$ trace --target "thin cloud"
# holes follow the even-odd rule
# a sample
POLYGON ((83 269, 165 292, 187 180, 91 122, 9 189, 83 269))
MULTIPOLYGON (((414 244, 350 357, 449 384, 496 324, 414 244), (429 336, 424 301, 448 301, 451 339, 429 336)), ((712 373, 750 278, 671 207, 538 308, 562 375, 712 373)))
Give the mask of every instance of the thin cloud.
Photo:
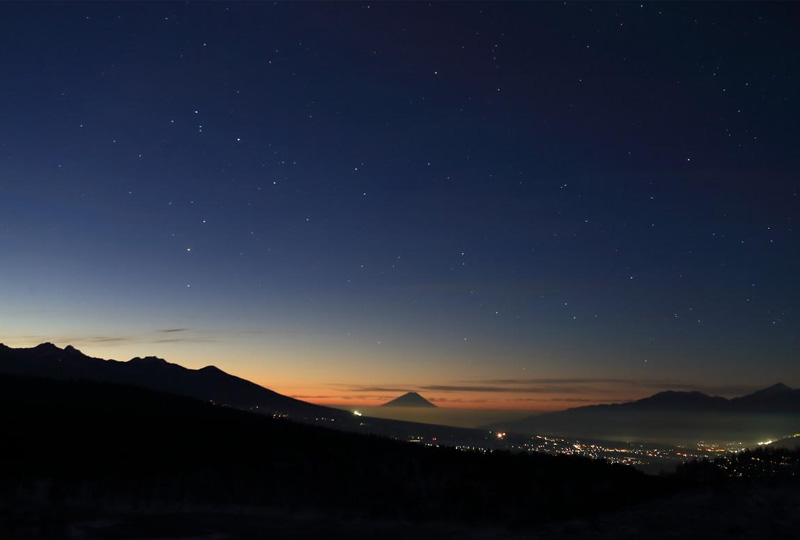
POLYGON ((187 335, 180 335, 184 332, 191 332, 190 329, 182 328, 159 329, 156 335, 161 335, 165 337, 156 337, 152 334, 136 335, 87 335, 45 336, 26 335, 19 338, 25 341, 32 341, 37 343, 52 342, 63 346, 70 345, 77 346, 100 345, 143 344, 153 343, 158 344, 164 344, 184 342, 191 343, 204 343, 217 341, 207 335, 199 336, 191 334, 187 335))
POLYGON ((437 403, 486 403, 490 401, 486 399, 474 399, 452 398, 430 398, 429 401, 437 403))
POLYGON ((410 391, 408 387, 404 388, 383 386, 374 386, 351 384, 329 383, 328 386, 339 388, 346 391, 363 392, 406 392, 410 391))
POLYGON ((167 338, 152 340, 152 343, 177 343, 181 342, 200 343, 214 342, 215 340, 210 338, 194 337, 182 337, 180 338, 167 338))
POLYGON ((550 387, 532 386, 521 386, 481 385, 425 385, 420 387, 421 390, 429 391, 450 392, 473 392, 496 393, 551 393, 557 391, 563 393, 576 393, 584 391, 584 389, 576 388, 563 388, 555 389, 550 387))
MULTIPOLYGON (((621 403, 633 400, 627 398, 605 399, 577 398, 552 398, 548 401, 557 402, 582 403, 621 403)), ((540 401, 535 398, 520 398, 515 401, 540 401)))
POLYGON ((532 378, 510 379, 484 379, 460 382, 473 384, 478 388, 487 385, 498 388, 509 388, 505 391, 531 392, 534 388, 539 392, 577 393, 584 391, 618 391, 612 387, 619 386, 642 388, 654 391, 672 390, 681 391, 699 391, 713 394, 717 393, 726 395, 737 394, 746 394, 759 388, 752 385, 707 385, 668 379, 657 379, 595 378, 587 377, 585 378, 532 378))
POLYGON ((599 383, 612 384, 639 384, 641 380, 617 378, 522 378, 520 379, 485 379, 474 381, 461 381, 466 383, 471 382, 491 384, 514 385, 549 384, 595 384, 599 383))
POLYGON ((483 386, 461 385, 425 385, 420 387, 421 390, 429 391, 448 392, 487 392, 491 393, 500 392, 518 392, 520 389, 501 386, 483 386))
POLYGON ((73 336, 64 338, 58 341, 64 342, 81 344, 104 343, 125 343, 134 341, 133 339, 127 336, 73 336))

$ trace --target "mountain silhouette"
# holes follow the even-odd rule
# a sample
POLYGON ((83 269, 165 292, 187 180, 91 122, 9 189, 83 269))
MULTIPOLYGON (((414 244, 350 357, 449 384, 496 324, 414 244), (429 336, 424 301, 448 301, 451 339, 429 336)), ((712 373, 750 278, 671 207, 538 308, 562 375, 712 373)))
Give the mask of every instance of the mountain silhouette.
POLYGON ((696 391, 664 391, 639 400, 621 403, 585 406, 549 413, 529 416, 516 421, 496 424, 486 427, 524 434, 538 433, 565 436, 607 438, 612 434, 631 440, 637 437, 649 438, 668 432, 678 437, 701 440, 713 432, 724 432, 737 440, 757 433, 759 421, 765 414, 783 418, 788 422, 791 415, 800 414, 800 389, 792 389, 781 382, 762 390, 746 395, 729 399, 696 391))
POLYGON ((209 366, 195 371, 153 356, 134 358, 126 362, 89 357, 70 345, 62 349, 51 343, 44 343, 32 348, 10 348, 0 343, 0 373, 35 376, 64 380, 85 380, 133 385, 163 392, 186 396, 227 406, 269 414, 291 415, 297 417, 312 417, 321 416, 346 419, 350 416, 346 412, 294 399, 227 373, 214 366, 209 366))
POLYGON ((670 412, 681 411, 706 412, 800 412, 800 389, 792 389, 782 383, 778 383, 762 390, 744 396, 728 399, 717 396, 711 396, 698 391, 664 391, 642 399, 634 401, 607 405, 593 405, 574 408, 552 414, 575 413, 598 410, 654 410, 670 412))
POLYGON ((416 392, 407 392, 407 393, 382 405, 384 407, 421 407, 436 408, 436 406, 416 392))
POLYGON ((792 389, 781 382, 767 388, 741 397, 734 398, 730 400, 730 407, 734 409, 749 412, 784 412, 789 413, 796 412, 800 412, 800 389, 792 389))
POLYGON ((725 399, 717 396, 710 396, 701 392, 695 391, 664 391, 631 403, 620 404, 620 406, 633 408, 637 409, 681 411, 690 410, 715 410, 721 407, 724 407, 725 399))

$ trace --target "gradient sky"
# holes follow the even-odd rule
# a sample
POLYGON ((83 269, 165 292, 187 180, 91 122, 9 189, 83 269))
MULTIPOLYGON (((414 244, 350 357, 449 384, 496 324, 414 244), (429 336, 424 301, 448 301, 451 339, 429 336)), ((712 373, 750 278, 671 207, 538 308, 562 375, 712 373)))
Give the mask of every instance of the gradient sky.
POLYGON ((793 3, 221 3, 17 3, 0 3, 0 341, 16 347, 49 341, 109 359, 154 355, 194 368, 212 364, 286 394, 321 403, 375 404, 410 389, 448 406, 542 410, 644 396, 670 387, 734 395, 779 381, 800 387, 800 151, 800 5, 793 3))

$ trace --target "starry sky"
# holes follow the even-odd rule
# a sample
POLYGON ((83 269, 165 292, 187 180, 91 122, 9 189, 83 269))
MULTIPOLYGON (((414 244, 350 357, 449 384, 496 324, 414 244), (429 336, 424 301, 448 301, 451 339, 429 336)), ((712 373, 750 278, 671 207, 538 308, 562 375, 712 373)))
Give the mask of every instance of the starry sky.
POLYGON ((779 381, 800 387, 800 79, 800 5, 791 3, 275 3, 34 3, 0 3, 0 341, 16 347, 48 341, 106 359, 156 355, 189 367, 216 366, 283 393, 319 403, 376 404, 411 389, 449 407, 542 410, 641 397, 669 388, 734 395, 779 381))

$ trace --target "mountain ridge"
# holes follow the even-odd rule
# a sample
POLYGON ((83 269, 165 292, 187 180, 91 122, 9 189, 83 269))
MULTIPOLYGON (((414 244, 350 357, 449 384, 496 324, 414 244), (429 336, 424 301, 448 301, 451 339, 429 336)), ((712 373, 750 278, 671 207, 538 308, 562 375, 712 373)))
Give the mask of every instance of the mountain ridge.
MULTIPOLYGON (((546 414, 557 414, 581 410, 623 408, 631 409, 660 408, 690 408, 694 405, 694 411, 699 407, 713 410, 731 408, 739 412, 744 412, 757 404, 764 406, 778 406, 785 407, 788 401, 792 409, 791 411, 769 411, 773 412, 800 412, 800 389, 793 389, 782 383, 777 383, 763 389, 741 396, 730 398, 714 396, 698 391, 669 390, 658 392, 650 396, 636 400, 626 402, 580 406, 546 414)), ((764 412, 760 410, 751 412, 764 412)))
POLYGON ((284 414, 299 416, 325 416, 333 418, 347 418, 346 412, 294 399, 230 374, 215 366, 209 366, 199 369, 191 369, 155 356, 135 357, 127 361, 90 357, 69 344, 62 349, 49 341, 30 348, 12 348, 0 343, 0 373, 45 377, 60 380, 84 380, 122 384, 130 384, 154 390, 181 395, 247 410, 258 410, 263 413, 284 414))
POLYGON ((712 433, 724 431, 736 440, 756 435, 766 429, 758 419, 768 417, 785 419, 781 424, 787 426, 795 425, 794 415, 798 416, 796 424, 800 425, 800 389, 793 389, 782 383, 777 383, 763 389, 745 395, 732 398, 713 396, 697 391, 663 391, 641 399, 622 403, 590 405, 526 417, 516 421, 494 424, 486 427, 492 429, 501 429, 516 433, 525 434, 537 433, 564 436, 611 438, 608 432, 613 431, 615 438, 625 436, 626 440, 645 440, 659 435, 659 431, 666 427, 674 433, 684 433, 684 442, 694 439, 702 440, 712 433))

